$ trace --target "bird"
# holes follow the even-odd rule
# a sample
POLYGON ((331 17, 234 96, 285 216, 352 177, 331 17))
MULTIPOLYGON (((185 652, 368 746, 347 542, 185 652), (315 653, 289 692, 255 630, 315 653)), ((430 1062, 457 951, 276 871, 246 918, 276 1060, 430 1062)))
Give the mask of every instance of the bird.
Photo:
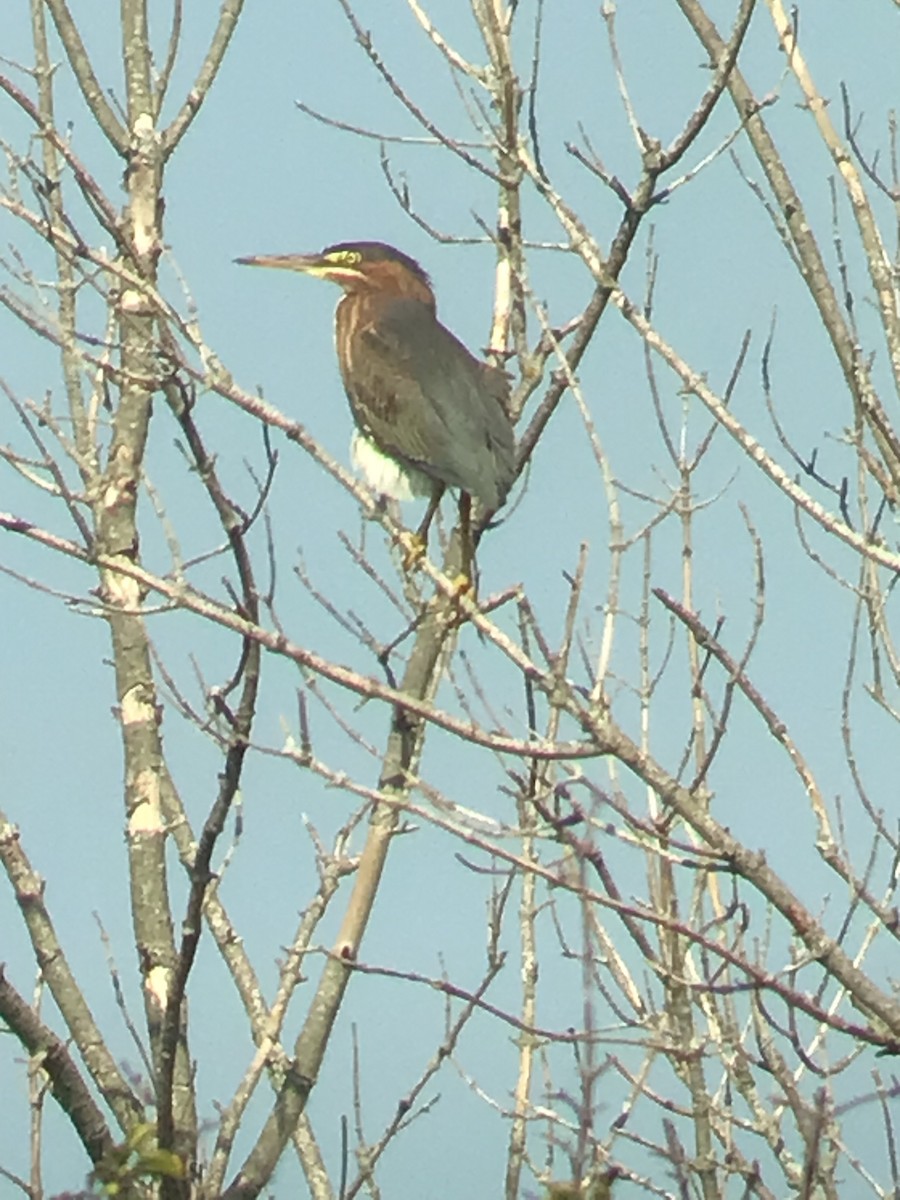
POLYGON ((475 357, 437 318, 436 300, 428 275, 414 259, 394 247, 375 241, 337 243, 313 254, 266 254, 237 258, 238 264, 290 270, 338 284, 343 292, 335 311, 335 344, 341 377, 356 427, 351 444, 351 459, 377 493, 398 501, 428 495, 431 501, 416 536, 426 546, 428 527, 446 488, 459 490, 465 561, 472 496, 479 501, 486 513, 496 512, 504 503, 516 475, 514 428, 508 411, 509 385, 506 372, 475 357))

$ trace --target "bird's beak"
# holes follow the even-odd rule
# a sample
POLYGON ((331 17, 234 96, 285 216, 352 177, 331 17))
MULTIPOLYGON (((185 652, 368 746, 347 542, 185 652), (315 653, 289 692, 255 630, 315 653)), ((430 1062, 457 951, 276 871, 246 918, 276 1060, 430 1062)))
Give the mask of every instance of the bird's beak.
POLYGON ((279 255, 264 255, 240 257, 234 260, 237 264, 262 267, 286 269, 314 275, 323 275, 328 271, 333 269, 333 265, 324 261, 320 255, 286 254, 279 255))

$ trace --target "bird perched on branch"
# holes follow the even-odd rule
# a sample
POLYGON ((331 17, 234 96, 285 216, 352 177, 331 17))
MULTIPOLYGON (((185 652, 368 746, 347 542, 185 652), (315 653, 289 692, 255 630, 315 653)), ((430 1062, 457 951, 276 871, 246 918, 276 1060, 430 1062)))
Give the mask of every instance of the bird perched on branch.
POLYGON ((260 255, 237 259, 242 264, 292 270, 336 283, 344 290, 335 315, 335 341, 341 376, 357 428, 352 443, 353 463, 363 471, 374 490, 398 500, 428 494, 432 499, 418 533, 423 542, 445 487, 459 489, 464 539, 468 529, 470 497, 476 497, 491 513, 502 505, 515 477, 514 430, 507 410, 509 391, 506 373, 475 358, 437 319, 435 298, 427 274, 411 257, 379 242, 340 243, 315 254, 260 255))

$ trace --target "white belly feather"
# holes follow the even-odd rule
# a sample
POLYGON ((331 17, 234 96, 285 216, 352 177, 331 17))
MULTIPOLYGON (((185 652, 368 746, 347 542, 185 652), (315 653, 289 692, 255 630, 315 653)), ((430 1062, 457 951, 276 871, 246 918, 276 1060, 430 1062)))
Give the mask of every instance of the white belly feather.
POLYGON ((373 490, 392 499, 404 501, 431 494, 434 487, 433 481, 420 470, 403 466, 379 449, 373 441, 357 429, 351 439, 351 460, 355 468, 363 475, 373 490))

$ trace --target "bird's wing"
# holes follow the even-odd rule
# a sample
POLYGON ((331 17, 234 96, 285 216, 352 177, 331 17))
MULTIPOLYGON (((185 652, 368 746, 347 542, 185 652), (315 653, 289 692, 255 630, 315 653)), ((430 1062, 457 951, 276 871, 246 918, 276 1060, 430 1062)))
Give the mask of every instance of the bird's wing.
POLYGON ((448 486, 463 488, 494 508, 502 502, 514 476, 514 434, 505 406, 509 386, 504 373, 476 360, 463 345, 438 322, 429 308, 416 300, 396 300, 374 322, 357 332, 365 347, 354 372, 357 391, 362 374, 367 376, 364 425, 379 446, 448 486), (367 371, 358 371, 364 360, 367 371))

